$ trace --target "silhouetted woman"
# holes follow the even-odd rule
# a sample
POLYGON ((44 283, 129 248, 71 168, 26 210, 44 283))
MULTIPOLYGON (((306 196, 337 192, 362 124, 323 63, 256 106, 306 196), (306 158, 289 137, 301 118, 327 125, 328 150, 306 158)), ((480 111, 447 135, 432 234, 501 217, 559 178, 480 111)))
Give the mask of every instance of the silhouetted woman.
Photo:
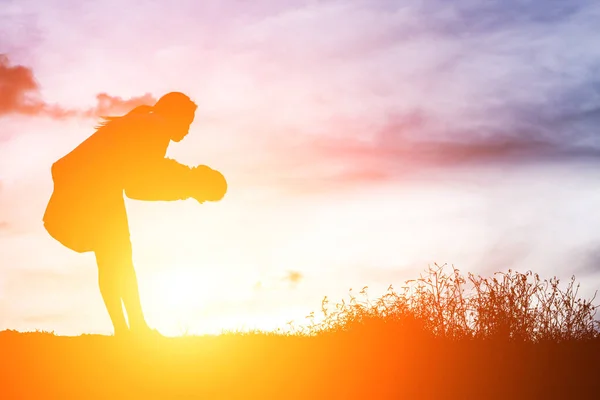
POLYGON ((221 200, 228 187, 222 174, 205 166, 190 168, 164 156, 170 141, 179 142, 187 135, 197 107, 185 94, 172 92, 162 96, 154 106, 139 106, 123 117, 105 117, 95 133, 69 153, 51 166, 54 189, 43 218, 45 226, 50 235, 67 247, 81 253, 91 251, 95 253, 98 269, 99 289, 114 327, 115 335, 158 333, 149 328, 142 312, 136 275, 133 264, 129 229, 123 193, 129 198, 141 200, 177 200, 194 198, 200 202, 221 200), (124 316, 123 305, 127 313, 129 327, 124 316))

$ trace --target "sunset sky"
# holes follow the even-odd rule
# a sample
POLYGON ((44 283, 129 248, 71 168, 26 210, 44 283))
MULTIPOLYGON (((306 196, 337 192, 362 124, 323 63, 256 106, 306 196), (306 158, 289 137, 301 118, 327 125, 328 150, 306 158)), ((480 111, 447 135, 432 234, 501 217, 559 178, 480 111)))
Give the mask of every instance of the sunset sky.
POLYGON ((368 285, 373 296, 413 278, 433 262, 453 264, 461 270, 486 275, 511 268, 565 279, 574 274, 582 284, 580 294, 590 296, 600 285, 600 2, 589 0, 475 0, 212 1, 162 1, 0 0, 0 329, 42 330, 71 335, 87 332, 110 333, 112 328, 97 287, 97 273, 93 253, 77 254, 49 237, 40 221, 52 190, 50 165, 92 134, 100 115, 122 115, 137 104, 151 104, 168 91, 185 91, 199 106, 188 138, 169 147, 168 155, 188 165, 206 164, 223 172, 230 185, 223 202, 200 205, 194 201, 146 203, 127 199, 134 253, 142 300, 149 323, 166 334, 217 332, 221 329, 276 328, 318 310, 323 296, 339 301, 348 291, 368 285))

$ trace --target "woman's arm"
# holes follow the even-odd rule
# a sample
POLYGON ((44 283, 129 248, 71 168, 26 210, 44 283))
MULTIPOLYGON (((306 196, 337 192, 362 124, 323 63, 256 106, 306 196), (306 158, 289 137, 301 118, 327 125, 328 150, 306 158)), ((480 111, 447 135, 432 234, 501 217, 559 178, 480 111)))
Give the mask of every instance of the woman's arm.
POLYGON ((155 116, 147 117, 128 132, 126 150, 127 158, 124 162, 123 175, 124 188, 126 196, 132 199, 151 201, 164 201, 183 200, 190 197, 190 190, 193 180, 193 176, 191 168, 172 159, 166 158, 166 154, 170 139, 166 131, 168 127, 162 124, 162 120, 155 116))
POLYGON ((129 146, 131 157, 126 160, 124 183, 125 194, 132 199, 151 201, 164 201, 183 200, 192 197, 201 203, 205 201, 220 201, 227 190, 227 183, 221 173, 203 165, 192 168, 176 161, 165 157, 167 148, 170 140, 156 124, 147 125, 145 131, 138 130, 131 137, 129 146))
POLYGON ((190 190, 193 186, 193 174, 191 168, 172 159, 162 157, 147 163, 137 166, 132 169, 124 187, 126 196, 132 199, 151 201, 165 201, 184 200, 190 197, 190 190))

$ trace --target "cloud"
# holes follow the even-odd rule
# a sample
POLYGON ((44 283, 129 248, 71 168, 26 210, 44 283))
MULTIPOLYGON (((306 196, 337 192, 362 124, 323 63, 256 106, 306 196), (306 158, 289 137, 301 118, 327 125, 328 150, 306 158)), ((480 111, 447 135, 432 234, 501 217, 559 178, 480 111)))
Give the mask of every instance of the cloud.
MULTIPOLYGON (((333 140, 317 140, 313 145, 313 149, 323 153, 328 159, 337 159, 349 165, 353 161, 354 166, 364 171, 370 167, 380 171, 388 171, 393 167, 407 164, 416 165, 432 165, 443 166, 498 162, 535 162, 539 161, 587 159, 600 160, 600 147, 573 144, 546 137, 542 131, 524 128, 507 131, 489 128, 472 132, 464 131, 452 133, 448 130, 448 136, 443 138, 432 138, 427 136, 412 138, 404 134, 402 124, 392 122, 373 135, 372 139, 366 142, 359 139, 333 140)), ((418 125, 414 129, 422 129, 418 125)))
POLYGON ((97 106, 84 112, 85 115, 94 116, 102 116, 123 114, 140 105, 153 105, 157 101, 150 93, 137 97, 126 99, 116 96, 111 96, 105 93, 101 93, 96 96, 97 102, 97 106))
POLYGON ((580 278, 590 278, 600 276, 600 246, 597 240, 593 240, 595 241, 581 244, 574 249, 570 255, 572 259, 570 261, 574 267, 574 273, 580 278))
POLYGON ((268 166, 261 165, 246 167, 244 180, 257 183, 262 179, 269 179, 272 186, 288 194, 310 195, 359 189, 368 190, 369 186, 404 181, 446 179, 448 175, 439 173, 446 170, 449 174, 454 167, 476 168, 486 165, 532 165, 542 163, 584 163, 596 165, 600 162, 600 148, 596 147, 553 142, 532 131, 487 133, 481 137, 472 134, 473 138, 458 139, 412 138, 405 134, 404 129, 410 129, 410 122, 393 121, 371 134, 367 141, 357 134, 346 137, 327 135, 311 138, 300 144, 289 145, 284 142, 275 144, 273 152, 280 156, 271 158, 268 166))
POLYGON ((22 112, 27 113, 31 111, 32 107, 35 107, 31 99, 28 99, 28 95, 34 94, 39 91, 38 83, 35 81, 33 73, 29 68, 22 66, 11 66, 6 55, 0 54, 0 88, 2 89, 0 97, 0 115, 5 114, 22 112))
POLYGON ((77 117, 94 117, 123 114, 135 107, 141 105, 153 105, 157 100, 149 93, 136 97, 125 99, 105 93, 96 94, 97 106, 87 109, 68 109, 55 104, 49 104, 40 98, 40 87, 31 68, 20 65, 11 65, 8 56, 0 53, 0 116, 17 114, 33 116, 43 116, 58 119, 77 117))
POLYGON ((274 159, 272 170, 285 171, 278 182, 294 191, 321 191, 341 186, 400 179, 425 167, 442 167, 499 163, 575 162, 600 160, 600 141, 596 132, 600 118, 600 49, 588 40, 600 34, 600 6, 594 1, 550 2, 517 0, 481 2, 462 0, 455 2, 432 0, 409 4, 387 1, 352 1, 343 2, 318 2, 305 7, 289 7, 240 29, 236 48, 256 58, 256 68, 266 72, 260 76, 266 96, 276 92, 269 109, 273 116, 297 114, 289 119, 289 127, 297 127, 292 136, 287 126, 279 130, 287 133, 273 139, 274 153, 285 155, 285 159, 274 159))
MULTIPOLYGON (((306 3, 267 0, 208 8, 196 2, 184 2, 179 8, 143 7, 143 20, 158 20, 168 13, 173 29, 142 35, 140 28, 123 40, 110 64, 124 66, 120 81, 133 70, 144 70, 144 78, 157 76, 189 80, 193 73, 197 93, 192 93, 209 117, 217 114, 228 120, 215 128, 222 131, 237 123, 230 131, 257 131, 250 145, 274 148, 267 156, 273 180, 299 191, 335 187, 341 179, 350 184, 398 179, 422 166, 444 166, 494 162, 525 162, 552 159, 595 159, 600 145, 595 130, 600 118, 600 81, 598 77, 600 51, 586 39, 600 34, 597 22, 600 6, 591 0, 558 1, 493 0, 486 2, 429 0, 404 4, 388 0, 323 1, 306 3), (263 141, 265 131, 279 132, 263 141)), ((90 59, 97 60, 121 30, 98 35, 86 25, 102 26, 106 19, 129 31, 131 20, 113 16, 104 5, 88 13, 92 20, 81 19, 68 8, 55 7, 60 18, 47 21, 50 26, 70 20, 83 35, 75 40, 85 46, 90 59)), ((86 110, 65 110, 57 106, 41 109, 59 118, 80 115, 119 114, 136 105, 154 100, 150 94, 127 100, 100 93, 97 106, 86 110)), ((249 153, 247 143, 240 133, 230 144, 249 153)), ((60 28, 45 32, 61 43, 60 28)), ((78 74, 90 65, 76 63, 78 74)))

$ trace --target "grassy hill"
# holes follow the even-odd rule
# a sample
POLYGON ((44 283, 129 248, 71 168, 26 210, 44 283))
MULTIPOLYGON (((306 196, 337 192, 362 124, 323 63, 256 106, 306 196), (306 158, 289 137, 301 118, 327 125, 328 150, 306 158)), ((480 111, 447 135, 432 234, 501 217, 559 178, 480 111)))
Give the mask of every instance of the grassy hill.
POLYGON ((292 332, 266 333, 235 333, 211 336, 129 340, 93 335, 62 337, 47 333, 0 332, 0 399, 414 399, 505 399, 592 398, 599 393, 600 337, 592 301, 577 299, 577 288, 573 280, 562 290, 557 279, 542 282, 535 274, 510 272, 493 278, 462 277, 456 269, 448 273, 436 266, 398 292, 393 289, 379 299, 369 301, 366 289, 331 308, 324 298, 322 317, 310 316, 311 324, 292 332))

